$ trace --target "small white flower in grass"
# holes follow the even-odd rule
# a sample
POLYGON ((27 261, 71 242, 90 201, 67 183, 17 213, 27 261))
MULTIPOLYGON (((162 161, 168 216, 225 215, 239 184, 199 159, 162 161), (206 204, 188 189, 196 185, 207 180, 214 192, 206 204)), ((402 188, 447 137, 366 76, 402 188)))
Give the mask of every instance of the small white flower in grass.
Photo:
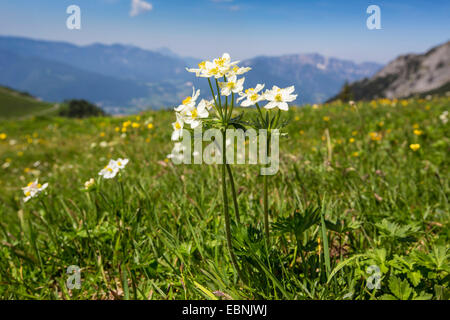
POLYGON ((265 97, 263 94, 259 94, 259 92, 263 89, 265 85, 263 84, 257 84, 255 88, 251 88, 247 89, 243 92, 239 93, 240 97, 237 100, 238 102, 242 100, 242 99, 246 99, 241 104, 242 107, 247 107, 255 104, 265 99, 265 97))
POLYGON ((287 88, 282 89, 276 86, 272 86, 274 87, 270 90, 265 91, 265 99, 270 102, 263 108, 270 109, 277 107, 281 110, 288 111, 288 106, 287 102, 291 102, 295 100, 298 96, 292 94, 295 90, 295 86, 291 86, 287 88))
POLYGON ((84 185, 85 190, 89 190, 94 186, 95 182, 95 181, 92 177, 91 179, 85 182, 84 185))
POLYGON ((33 198, 37 196, 48 187, 48 183, 46 183, 43 185, 39 184, 38 180, 31 182, 25 187, 21 189, 23 190, 25 196, 24 201, 25 202, 26 202, 33 198))
POLYGON ((448 122, 448 111, 444 111, 439 117, 442 123, 445 124, 448 122))
POLYGON ((121 170, 124 169, 127 164, 128 164, 129 160, 127 159, 118 158, 120 159, 116 160, 116 165, 120 171, 121 170))
POLYGON ((99 173, 99 175, 103 177, 105 179, 111 179, 115 177, 119 171, 119 169, 115 161, 111 159, 107 166, 104 167, 99 173))
POLYGON ((118 160, 110 160, 110 161, 106 167, 99 172, 99 175, 103 177, 105 179, 111 179, 115 177, 119 172, 121 170, 123 170, 130 160, 126 159, 119 158, 118 160))
POLYGON ((238 93, 242 92, 243 88, 243 84, 245 80, 245 78, 244 77, 238 80, 236 76, 232 76, 231 78, 227 79, 227 82, 219 82, 219 86, 221 89, 221 95, 225 96, 229 96, 232 93, 238 93))
POLYGON ((173 124, 172 122, 172 126, 174 130, 172 134, 171 139, 172 141, 176 141, 180 139, 182 136, 182 131, 184 126, 184 122, 183 118, 180 113, 176 113, 176 117, 177 119, 173 124))
POLYGON ((195 90, 195 88, 193 88, 193 91, 192 96, 189 96, 185 98, 182 102, 182 104, 175 108, 176 113, 177 112, 181 112, 188 107, 195 106, 196 101, 200 94, 200 90, 195 90))

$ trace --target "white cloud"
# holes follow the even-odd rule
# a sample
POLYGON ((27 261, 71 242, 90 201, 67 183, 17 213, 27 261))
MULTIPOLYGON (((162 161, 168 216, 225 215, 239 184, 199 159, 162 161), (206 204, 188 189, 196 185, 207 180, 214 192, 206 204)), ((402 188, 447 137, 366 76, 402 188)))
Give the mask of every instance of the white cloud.
POLYGON ((153 8, 152 4, 149 3, 143 0, 132 0, 131 3, 130 17, 134 17, 138 15, 147 11, 151 11, 153 8))

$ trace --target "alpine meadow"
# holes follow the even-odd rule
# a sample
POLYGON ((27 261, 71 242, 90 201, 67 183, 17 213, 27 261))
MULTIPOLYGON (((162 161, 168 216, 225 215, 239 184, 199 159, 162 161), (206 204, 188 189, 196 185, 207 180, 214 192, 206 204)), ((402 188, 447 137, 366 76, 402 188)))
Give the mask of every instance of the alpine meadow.
POLYGON ((450 300, 450 36, 450 1, 396 0, 361 1, 300 0, 63 0, 17 0, 0 2, 0 302, 20 318, 20 312, 46 315, 96 317, 84 307, 100 307, 99 317, 141 314, 145 317, 172 319, 287 319, 305 317, 309 314, 359 316, 391 314, 381 305, 397 303, 402 314, 420 309, 435 310, 450 300), (28 304, 45 310, 32 312, 28 304), (56 306, 67 306, 60 314, 56 306))
MULTIPOLYGON (((448 149, 448 96, 426 99, 381 99, 368 102, 334 102, 326 104, 289 108, 278 116, 277 122, 285 124, 280 139, 280 170, 274 176, 261 176, 259 165, 228 165, 233 172, 232 181, 221 168, 224 164, 202 165, 173 164, 171 160, 173 111, 149 111, 136 116, 75 119, 41 115, 30 119, 1 121, 0 152, 2 160, 0 178, 2 182, 1 207, 0 296, 9 299, 448 299, 449 256, 448 247, 449 214, 448 149), (68 289, 66 269, 74 265, 80 267, 81 289, 68 289), (221 182, 227 183, 226 194, 222 196, 221 182), (270 242, 266 237, 270 229, 270 242)), ((257 110, 235 106, 226 119, 238 119, 242 126, 266 123, 257 110)))

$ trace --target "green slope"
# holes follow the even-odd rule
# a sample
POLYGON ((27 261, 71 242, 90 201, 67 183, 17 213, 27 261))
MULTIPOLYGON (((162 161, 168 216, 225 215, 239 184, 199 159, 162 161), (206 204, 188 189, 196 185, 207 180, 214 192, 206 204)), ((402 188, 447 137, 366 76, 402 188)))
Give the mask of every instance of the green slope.
POLYGON ((51 113, 53 109, 57 109, 57 106, 51 103, 45 102, 40 101, 26 93, 16 91, 12 89, 4 87, 0 87, 0 119, 4 119, 25 118, 35 115, 40 115, 44 114, 51 113))

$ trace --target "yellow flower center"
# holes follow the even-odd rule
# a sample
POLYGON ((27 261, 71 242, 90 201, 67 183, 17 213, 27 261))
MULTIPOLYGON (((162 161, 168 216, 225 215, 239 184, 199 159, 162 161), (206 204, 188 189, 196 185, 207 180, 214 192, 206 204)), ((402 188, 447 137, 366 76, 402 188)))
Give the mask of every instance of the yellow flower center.
POLYGON ((225 62, 225 58, 220 58, 216 60, 216 64, 219 66, 223 66, 225 62))
POLYGON ((177 130, 181 129, 181 126, 179 122, 177 122, 175 123, 175 127, 177 130))
POLYGON ((31 192, 29 191, 24 194, 27 196, 27 197, 31 195, 31 192))
POLYGON ((122 163, 120 162, 116 163, 119 165, 117 166, 122 166, 122 163))
POLYGON ((206 61, 203 61, 199 63, 198 66, 200 69, 204 69, 206 64, 206 61))
POLYGON ((40 189, 42 186, 41 184, 38 184, 37 187, 38 188, 40 189))
POLYGON ((282 98, 281 94, 277 94, 275 97, 275 101, 278 102, 282 102, 282 98))
POLYGON ((191 113, 191 118, 194 119, 198 117, 198 113, 196 109, 194 109, 191 113))
POLYGON ((258 94, 255 93, 251 95, 251 99, 252 101, 256 101, 258 98, 258 94))
POLYGON ((210 68, 210 73, 214 75, 218 73, 219 71, 220 70, 216 67, 211 69, 210 68))

